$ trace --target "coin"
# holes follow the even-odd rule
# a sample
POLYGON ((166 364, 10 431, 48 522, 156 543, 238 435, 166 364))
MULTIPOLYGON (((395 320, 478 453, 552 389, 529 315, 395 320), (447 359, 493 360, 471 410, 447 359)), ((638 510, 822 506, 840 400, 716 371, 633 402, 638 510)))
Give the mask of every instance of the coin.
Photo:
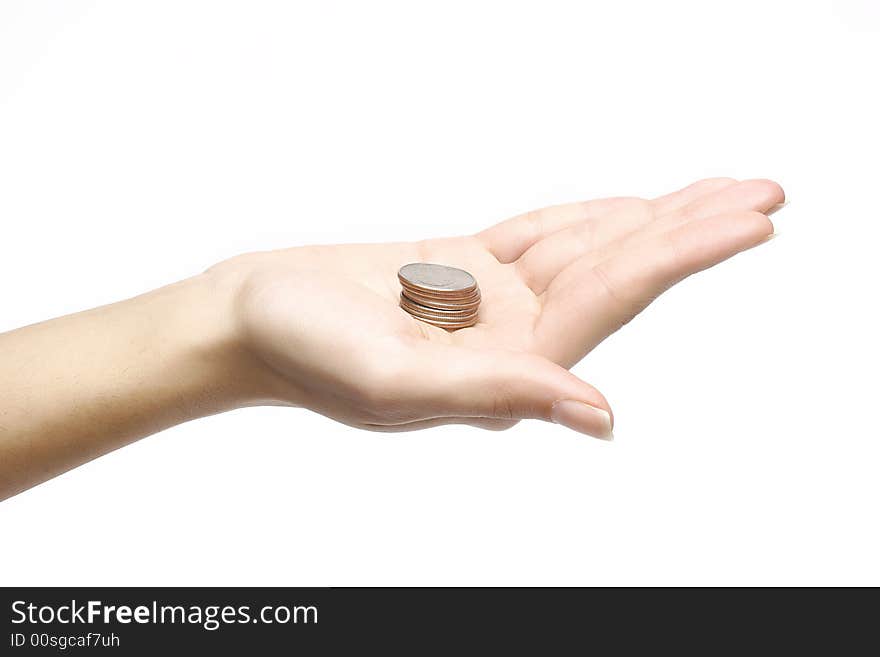
POLYGON ((405 289, 400 293, 409 300, 418 304, 436 309, 449 310, 470 310, 475 309, 480 306, 481 298, 479 294, 471 298, 464 299, 460 302, 446 299, 441 300, 416 294, 405 289))
POLYGON ((418 320, 444 329, 453 330, 463 328, 468 328, 474 326, 477 322, 476 316, 469 320, 455 321, 451 321, 423 318, 413 315, 411 316, 418 320))
POLYGON ((471 274, 461 269, 433 263, 410 263, 400 268, 398 276, 402 284, 416 290, 422 290, 442 294, 456 295, 469 293, 476 289, 477 285, 476 281, 471 274))
POLYGON ((411 263, 399 268, 398 277, 401 284, 400 307, 414 318, 441 328, 452 330, 473 326, 478 320, 479 308, 482 298, 476 279, 469 273, 461 269, 433 263, 411 263))
POLYGON ((429 299, 443 302, 472 301, 479 298, 479 288, 466 293, 453 293, 449 292, 439 293, 434 291, 416 288, 406 285, 401 285, 401 287, 408 295, 419 296, 429 299))
POLYGON ((479 289, 477 288, 468 292, 438 292, 421 288, 416 288, 406 284, 400 284, 403 290, 410 294, 440 301, 450 302, 461 301, 474 300, 479 297, 479 289))
POLYGON ((458 311, 445 309, 437 309, 417 304, 407 300, 405 296, 401 295, 400 306, 412 314, 428 318, 434 318, 449 321, 467 320, 476 317, 478 313, 476 309, 458 311))

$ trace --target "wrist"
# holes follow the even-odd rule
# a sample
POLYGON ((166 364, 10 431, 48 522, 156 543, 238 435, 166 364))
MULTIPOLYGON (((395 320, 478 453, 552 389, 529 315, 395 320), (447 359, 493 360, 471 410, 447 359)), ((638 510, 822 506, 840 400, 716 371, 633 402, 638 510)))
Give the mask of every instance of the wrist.
POLYGON ((183 372, 184 385, 189 389, 184 393, 205 415, 235 408, 267 404, 277 404, 283 396, 283 381, 254 354, 240 328, 237 308, 240 291, 246 277, 236 272, 217 271, 209 271, 158 291, 159 294, 166 293, 172 298, 167 325, 163 331, 176 354, 177 364, 173 371, 183 372))

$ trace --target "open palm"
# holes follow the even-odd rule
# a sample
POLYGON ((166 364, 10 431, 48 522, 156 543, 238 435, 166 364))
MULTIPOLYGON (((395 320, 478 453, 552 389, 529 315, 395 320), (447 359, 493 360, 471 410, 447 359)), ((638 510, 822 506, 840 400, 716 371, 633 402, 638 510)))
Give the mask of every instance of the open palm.
POLYGON ((471 236, 406 243, 305 247, 241 256, 217 266, 242 280, 238 309, 243 341, 273 373, 271 389, 262 394, 278 403, 301 405, 354 426, 378 430, 409 430, 461 421, 486 428, 505 428, 524 418, 552 420, 588 434, 609 437, 612 423, 609 405, 599 392, 566 370, 634 316, 666 289, 687 276, 766 240, 774 230, 766 214, 785 200, 782 189, 770 180, 708 179, 657 199, 613 198, 551 207, 516 217, 471 236), (399 289, 396 274, 401 265, 414 261, 439 263, 463 268, 475 275, 484 296, 476 326, 451 332, 415 320, 398 307, 399 289))

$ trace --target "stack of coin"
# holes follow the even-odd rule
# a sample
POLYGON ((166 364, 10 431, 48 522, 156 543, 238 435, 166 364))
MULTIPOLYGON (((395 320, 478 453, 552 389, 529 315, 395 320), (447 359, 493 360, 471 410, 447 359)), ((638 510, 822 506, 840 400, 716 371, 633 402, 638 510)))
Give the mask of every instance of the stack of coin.
POLYGON ((481 297, 475 278, 464 270, 443 265, 427 263, 413 263, 402 266, 398 273, 398 277, 402 286, 399 306, 416 319, 449 330, 469 327, 476 324, 481 297))

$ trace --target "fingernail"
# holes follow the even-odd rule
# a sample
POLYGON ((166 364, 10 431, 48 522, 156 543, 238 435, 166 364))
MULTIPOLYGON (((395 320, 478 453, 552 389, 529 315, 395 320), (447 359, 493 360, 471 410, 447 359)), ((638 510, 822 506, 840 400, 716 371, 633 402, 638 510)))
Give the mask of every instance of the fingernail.
POLYGON ((788 200, 782 203, 776 204, 767 210, 764 214, 769 217, 771 215, 777 212, 782 209, 788 205, 788 200))
POLYGON ((582 433, 604 440, 613 440, 611 415, 606 411, 576 400, 559 400, 554 403, 551 410, 551 418, 553 422, 582 433))

